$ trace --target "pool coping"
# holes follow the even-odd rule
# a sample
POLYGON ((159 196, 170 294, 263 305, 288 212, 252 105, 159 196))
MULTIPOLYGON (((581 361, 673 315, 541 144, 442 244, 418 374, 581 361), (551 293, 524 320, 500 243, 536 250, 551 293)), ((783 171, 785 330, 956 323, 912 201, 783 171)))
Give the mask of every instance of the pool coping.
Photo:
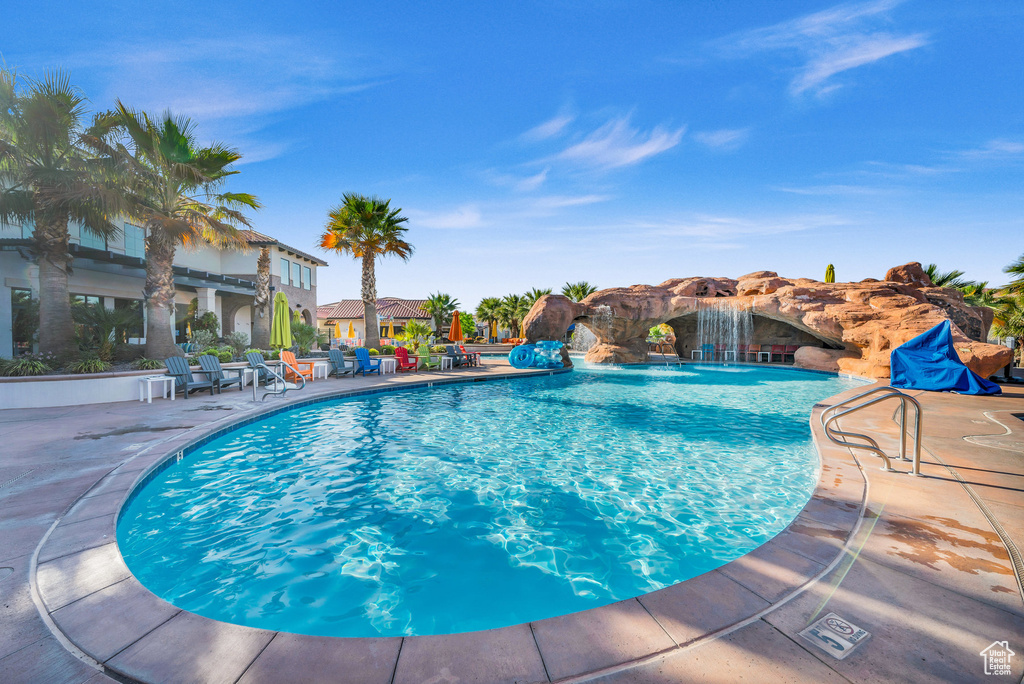
POLYGON ((817 418, 823 407, 865 388, 852 388, 816 404, 809 417, 819 462, 819 478, 810 500, 785 529, 760 547, 710 572, 654 592, 586 611, 490 630, 430 636, 359 638, 317 637, 258 629, 220 622, 181 610, 152 594, 131 575, 116 545, 116 523, 128 502, 146 482, 175 461, 230 430, 278 413, 330 400, 442 385, 564 373, 570 368, 486 377, 445 379, 339 392, 257 411, 227 424, 208 424, 137 455, 112 469, 53 523, 36 548, 31 563, 33 597, 47 625, 73 654, 118 680, 144 682, 207 680, 249 682, 305 679, 303 673, 345 671, 349 681, 407 682, 435 677, 442 662, 448 675, 467 681, 568 681, 626 667, 710 640, 748 624, 786 602, 836 567, 862 523, 869 483, 860 464, 850 453, 825 442, 817 418))

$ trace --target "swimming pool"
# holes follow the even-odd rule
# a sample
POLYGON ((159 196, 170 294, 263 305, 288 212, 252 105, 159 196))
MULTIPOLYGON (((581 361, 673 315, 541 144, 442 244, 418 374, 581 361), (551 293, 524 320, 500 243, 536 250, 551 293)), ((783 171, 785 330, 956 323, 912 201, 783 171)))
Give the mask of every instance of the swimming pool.
POLYGON ((652 591, 709 571, 759 546, 784 528, 808 500, 817 478, 818 462, 811 443, 807 416, 814 402, 860 383, 853 380, 789 369, 690 367, 579 367, 571 373, 396 392, 323 402, 274 415, 213 440, 161 472, 132 497, 118 524, 118 544, 131 571, 153 592, 181 608, 218 620, 282 631, 348 637, 447 633, 499 627, 591 608, 652 591))

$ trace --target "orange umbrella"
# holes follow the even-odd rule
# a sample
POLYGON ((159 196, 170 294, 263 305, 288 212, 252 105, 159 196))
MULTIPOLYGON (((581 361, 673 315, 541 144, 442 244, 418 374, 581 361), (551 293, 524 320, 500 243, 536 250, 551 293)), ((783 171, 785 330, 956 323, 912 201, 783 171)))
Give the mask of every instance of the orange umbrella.
POLYGON ((453 342, 462 341, 464 338, 461 327, 461 323, 458 311, 455 311, 453 315, 452 324, 448 335, 448 339, 453 342))

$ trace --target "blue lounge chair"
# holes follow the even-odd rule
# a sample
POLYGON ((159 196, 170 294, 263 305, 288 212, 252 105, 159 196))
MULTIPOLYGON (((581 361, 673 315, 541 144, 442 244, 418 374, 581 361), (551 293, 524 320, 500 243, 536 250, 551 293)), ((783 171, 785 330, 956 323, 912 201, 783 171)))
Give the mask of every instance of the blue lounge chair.
POLYGON ((352 374, 353 378, 356 370, 356 364, 347 361, 343 351, 339 349, 332 349, 327 352, 332 369, 327 376, 334 375, 339 378, 347 374, 352 374))
POLYGON ((237 384, 240 392, 243 390, 243 381, 245 368, 236 368, 224 369, 221 365, 218 357, 207 354, 198 357, 201 369, 211 381, 216 381, 219 391, 223 388, 237 384), (237 377, 229 377, 225 375, 225 370, 232 372, 237 372, 237 377))
POLYGON ((192 375, 194 371, 206 374, 203 370, 195 371, 189 367, 188 361, 182 357, 175 356, 165 360, 165 364, 168 370, 168 374, 175 378, 175 391, 182 391, 186 400, 190 392, 208 388, 212 396, 215 389, 219 391, 219 386, 218 382, 209 378, 205 380, 195 380, 192 375))
POLYGON ((380 361, 371 361, 369 351, 364 348, 355 348, 355 353, 357 362, 357 366, 353 372, 360 372, 364 377, 368 371, 371 373, 375 372, 380 376, 380 361))

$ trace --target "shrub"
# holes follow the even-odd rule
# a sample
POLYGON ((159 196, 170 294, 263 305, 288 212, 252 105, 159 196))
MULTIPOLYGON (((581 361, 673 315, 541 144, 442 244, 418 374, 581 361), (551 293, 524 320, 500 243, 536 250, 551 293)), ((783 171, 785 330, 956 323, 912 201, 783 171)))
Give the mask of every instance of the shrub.
POLYGON ((280 349, 275 349, 264 353, 264 358, 270 360, 279 360, 280 356, 280 349))
POLYGON ((354 357, 356 352, 352 349, 347 349, 343 351, 345 357, 354 357))
POLYGON ((132 367, 139 370, 154 370, 163 369, 165 365, 162 361, 156 359, 140 358, 132 362, 132 367))
POLYGON ((377 349, 373 348, 368 349, 368 354, 372 356, 379 355, 380 353, 377 349))
POLYGON ((120 343, 115 345, 112 358, 115 363, 124 363, 133 362, 144 357, 144 346, 125 343, 120 343))
POLYGON ((234 356, 233 351, 229 350, 225 351, 221 350, 216 355, 219 359, 221 363, 229 363, 234 360, 234 356))
POLYGON ((4 376, 11 377, 21 377, 42 375, 51 371, 51 367, 41 360, 32 355, 26 355, 4 362, 2 370, 4 376))
POLYGON ((66 367, 66 371, 77 374, 102 373, 110 370, 111 364, 97 357, 85 357, 72 363, 66 367))
POLYGON ((385 355, 393 355, 395 351, 395 345, 382 345, 381 349, 381 353, 385 355))
POLYGON ((196 352, 202 352, 213 346, 216 338, 214 333, 207 330, 194 330, 188 341, 193 344, 196 352))
POLYGON ((249 343, 249 336, 245 333, 240 331, 236 331, 224 336, 224 341, 228 347, 232 349, 237 356, 242 356, 249 343))
POLYGON ((445 353, 446 351, 445 346, 443 345, 435 345, 430 348, 431 352, 436 353, 445 353))
POLYGON ((194 333, 202 331, 209 332, 215 337, 219 327, 219 321, 215 313, 211 311, 206 311, 201 315, 197 315, 191 322, 191 327, 194 333))

